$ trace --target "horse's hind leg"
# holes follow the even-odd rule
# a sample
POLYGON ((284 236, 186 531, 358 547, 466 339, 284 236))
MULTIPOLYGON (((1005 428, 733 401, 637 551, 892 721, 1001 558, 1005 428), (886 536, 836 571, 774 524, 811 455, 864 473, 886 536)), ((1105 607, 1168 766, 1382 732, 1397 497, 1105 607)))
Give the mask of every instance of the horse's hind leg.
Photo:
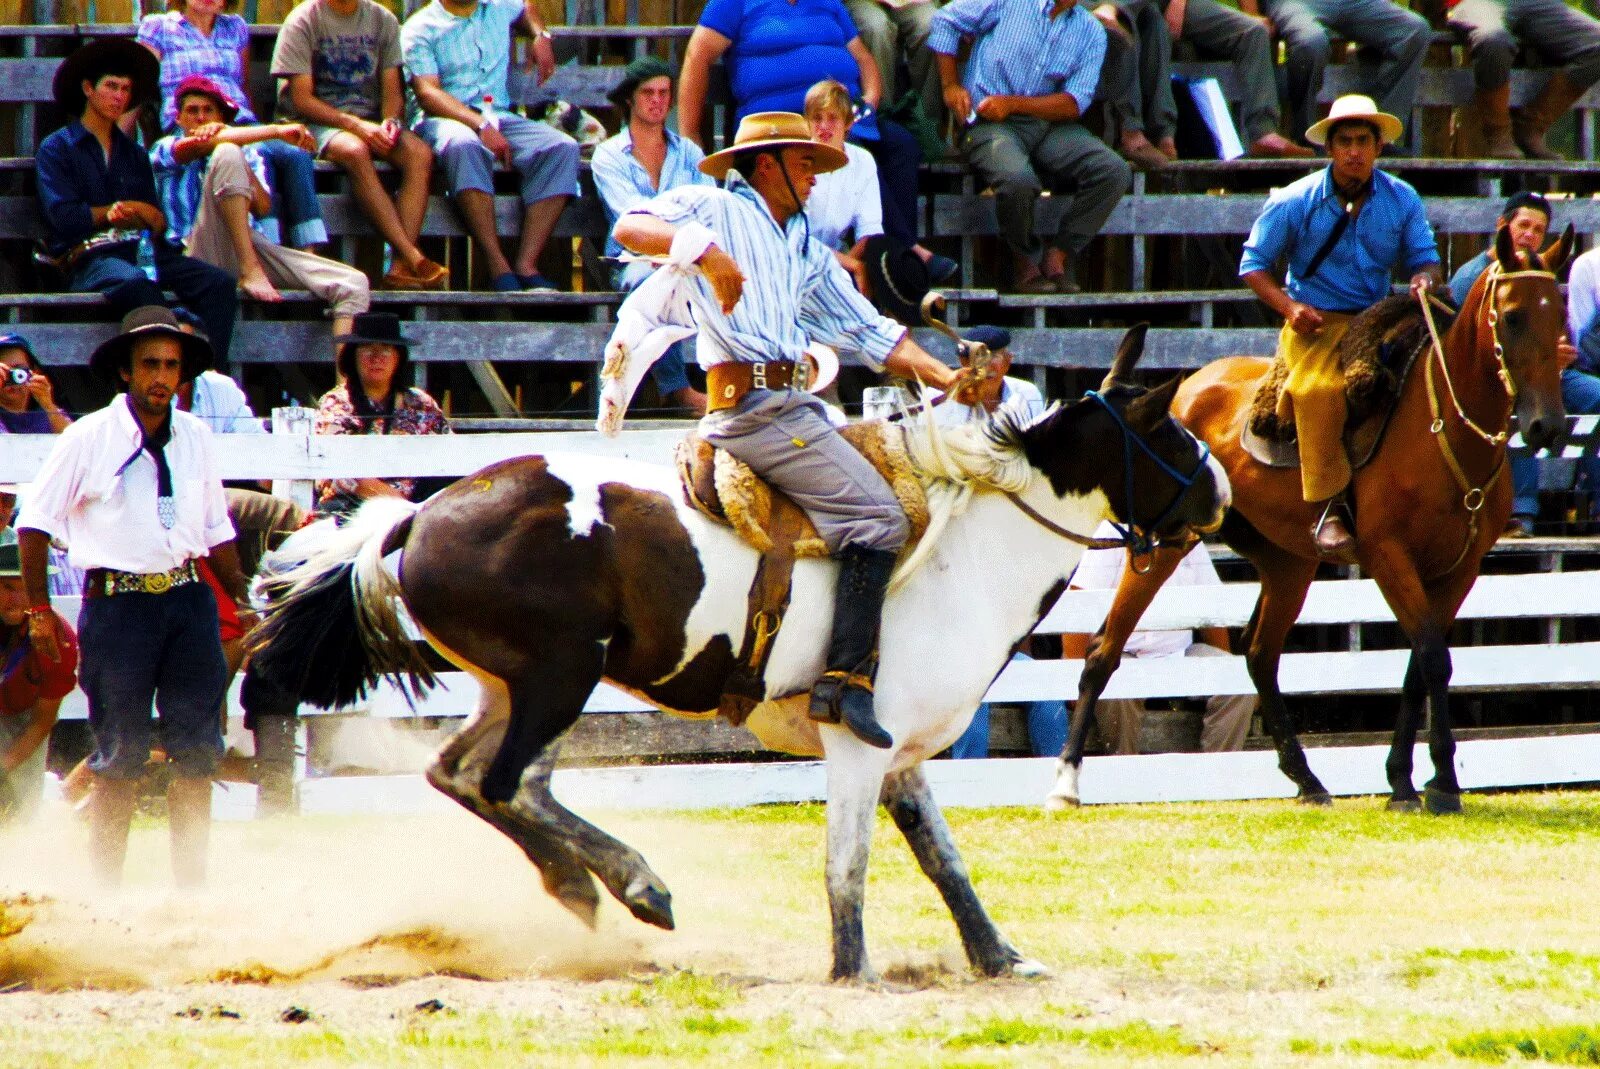
POLYGON ((1421 802, 1413 784, 1413 751, 1417 731, 1427 696, 1418 653, 1414 646, 1408 661, 1402 687, 1401 701, 1390 751, 1386 761, 1386 777, 1391 789, 1391 796, 1386 805, 1388 810, 1400 812, 1413 812, 1421 808, 1421 802))
POLYGON ((1013 975, 1036 976, 1047 972, 1042 965, 1025 959, 998 931, 978 898, 946 822, 930 790, 921 766, 886 776, 882 790, 882 802, 906 840, 924 873, 936 886, 955 920, 972 967, 987 976, 1013 975))
POLYGON ((1258 694, 1264 724, 1274 741, 1280 769, 1297 787, 1299 800, 1311 804, 1330 804, 1331 796, 1310 768, 1299 740, 1295 720, 1278 687, 1278 668, 1287 635, 1299 614, 1318 564, 1263 546, 1255 546, 1250 556, 1261 578, 1261 594, 1253 614, 1246 657, 1248 670, 1258 694))

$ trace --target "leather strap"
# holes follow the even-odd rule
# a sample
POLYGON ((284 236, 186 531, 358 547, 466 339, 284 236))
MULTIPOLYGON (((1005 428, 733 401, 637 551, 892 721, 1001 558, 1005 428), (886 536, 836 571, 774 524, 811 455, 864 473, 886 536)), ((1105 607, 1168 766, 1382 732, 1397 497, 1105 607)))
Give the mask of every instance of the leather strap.
POLYGON ((718 711, 735 726, 740 726, 765 696, 764 673, 790 601, 796 544, 803 532, 806 515, 790 498, 774 489, 769 527, 772 547, 760 560, 747 597, 747 623, 737 662, 725 685, 718 711))
POLYGON ((713 366, 707 370, 708 392, 708 409, 712 412, 734 407, 753 389, 783 390, 792 387, 804 389, 810 365, 804 365, 804 371, 797 371, 803 366, 789 361, 741 362, 727 361, 713 366))

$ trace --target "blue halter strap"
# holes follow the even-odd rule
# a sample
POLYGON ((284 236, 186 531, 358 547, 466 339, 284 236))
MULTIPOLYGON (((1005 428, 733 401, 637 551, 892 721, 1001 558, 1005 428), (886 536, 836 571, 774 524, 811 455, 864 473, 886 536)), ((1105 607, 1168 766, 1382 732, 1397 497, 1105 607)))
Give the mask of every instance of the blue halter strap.
POLYGON ((1145 441, 1128 426, 1120 414, 1098 391, 1090 390, 1084 394, 1084 399, 1093 399, 1108 413, 1121 431, 1123 444, 1124 478, 1124 495, 1129 513, 1129 522, 1125 525, 1109 520, 1123 542, 1137 557, 1150 553, 1157 543, 1153 532, 1170 517, 1203 470, 1210 455, 1209 445, 1198 439, 1194 439, 1200 448, 1200 457, 1194 470, 1186 475, 1158 456, 1145 441), (1155 519, 1147 524, 1140 524, 1133 512, 1133 494, 1134 484, 1133 463, 1135 446, 1177 483, 1178 489, 1171 501, 1155 519))

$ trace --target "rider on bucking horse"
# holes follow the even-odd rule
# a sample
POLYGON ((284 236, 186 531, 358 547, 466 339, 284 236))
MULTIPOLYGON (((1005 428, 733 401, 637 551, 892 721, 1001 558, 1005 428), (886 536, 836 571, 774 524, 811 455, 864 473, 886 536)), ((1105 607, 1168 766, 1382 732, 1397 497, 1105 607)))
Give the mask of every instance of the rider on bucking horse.
POLYGON ((699 166, 723 186, 686 186, 664 193, 619 219, 613 235, 629 251, 699 268, 700 299, 693 302, 698 327, 697 358, 707 371, 709 412, 699 426, 699 435, 736 457, 803 508, 840 564, 826 672, 813 688, 808 713, 814 720, 843 724, 867 744, 888 749, 893 741, 874 716, 872 691, 880 616, 888 583, 910 527, 885 478, 829 423, 823 403, 806 391, 810 340, 861 354, 870 364, 941 390, 950 390, 962 375, 916 346, 904 326, 876 312, 825 244, 811 240, 804 209, 817 176, 845 166, 845 154, 813 139, 808 122, 798 114, 775 112, 744 116, 731 146, 707 157, 699 166))
POLYGON ((1318 519, 1311 532, 1320 556, 1346 559, 1353 549, 1352 521, 1343 496, 1352 474, 1342 439, 1346 415, 1345 382, 1336 348, 1355 316, 1389 295, 1393 273, 1398 266, 1409 275, 1412 292, 1421 294, 1442 281, 1440 257, 1418 193, 1409 184, 1374 167, 1380 150, 1399 139, 1403 126, 1397 117, 1380 111, 1369 97, 1351 94, 1334 101, 1329 116, 1307 129, 1307 140, 1327 147, 1330 165, 1275 192, 1251 230, 1241 261, 1240 275, 1261 300, 1285 318, 1277 349, 1289 369, 1283 397, 1292 408, 1300 454, 1304 500, 1318 506, 1318 519), (1281 258, 1288 261, 1287 283, 1280 287, 1274 273, 1281 258))

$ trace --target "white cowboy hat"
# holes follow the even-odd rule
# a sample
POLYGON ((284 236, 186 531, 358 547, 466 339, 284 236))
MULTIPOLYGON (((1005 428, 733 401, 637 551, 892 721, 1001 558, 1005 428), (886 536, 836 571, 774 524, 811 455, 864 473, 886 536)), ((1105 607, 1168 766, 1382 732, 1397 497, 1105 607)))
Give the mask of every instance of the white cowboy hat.
POLYGON ((818 175, 838 170, 847 165, 848 159, 844 152, 814 139, 810 125, 803 115, 789 112, 761 112, 747 115, 740 121, 733 144, 706 157, 699 165, 700 171, 720 181, 725 177, 738 155, 760 149, 780 149, 784 147, 803 147, 816 150, 813 173, 818 175))
POLYGON ((1403 130, 1403 123, 1396 116, 1380 111, 1372 98, 1363 95, 1351 94, 1337 98, 1333 103, 1328 116, 1311 126, 1306 132, 1306 139, 1315 145, 1325 145, 1328 134, 1334 125, 1343 121, 1356 120, 1367 121, 1379 129, 1381 145, 1398 142, 1403 130))
POLYGON ((830 385, 837 376, 840 364, 836 351, 820 342, 811 342, 804 351, 816 361, 817 372, 814 380, 807 383, 806 391, 812 393, 819 393, 830 385))

